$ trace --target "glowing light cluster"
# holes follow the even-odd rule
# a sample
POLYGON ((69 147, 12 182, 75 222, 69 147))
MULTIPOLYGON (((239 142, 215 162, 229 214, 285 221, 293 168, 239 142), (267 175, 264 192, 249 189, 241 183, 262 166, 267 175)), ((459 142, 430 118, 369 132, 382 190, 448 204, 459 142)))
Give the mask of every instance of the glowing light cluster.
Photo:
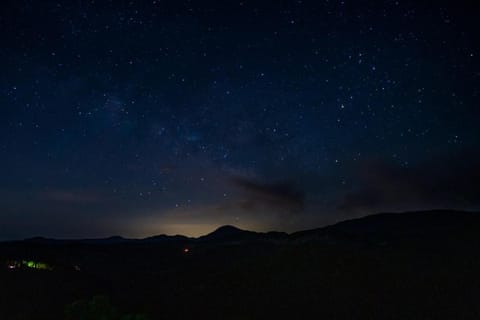
POLYGON ((39 262, 31 260, 22 260, 20 261, 8 261, 6 265, 8 269, 12 270, 14 269, 18 269, 22 267, 41 270, 52 270, 52 267, 47 264, 43 262, 39 262))

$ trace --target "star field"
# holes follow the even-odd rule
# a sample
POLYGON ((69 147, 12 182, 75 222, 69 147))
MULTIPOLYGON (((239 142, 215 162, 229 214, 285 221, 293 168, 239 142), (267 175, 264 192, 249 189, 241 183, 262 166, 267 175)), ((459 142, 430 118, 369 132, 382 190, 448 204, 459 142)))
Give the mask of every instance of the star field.
POLYGON ((480 61, 478 26, 472 5, 439 1, 429 5, 415 1, 151 1, 5 1, 1 3, 0 148, 0 220, 0 238, 18 238, 39 235, 61 237, 92 237, 116 234, 139 237, 162 233, 203 234, 224 223, 255 230, 293 230, 311 228, 343 219, 375 212, 440 208, 476 209, 480 203, 474 186, 478 179, 480 61))

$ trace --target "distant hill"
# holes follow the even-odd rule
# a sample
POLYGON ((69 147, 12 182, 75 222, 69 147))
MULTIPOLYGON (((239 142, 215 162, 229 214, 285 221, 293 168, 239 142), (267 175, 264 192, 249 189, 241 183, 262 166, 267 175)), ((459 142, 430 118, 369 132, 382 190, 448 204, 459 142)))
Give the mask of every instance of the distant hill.
POLYGON ((60 240, 37 237, 24 240, 25 242, 41 244, 61 244, 70 243, 107 245, 112 244, 184 244, 188 243, 207 244, 220 243, 238 244, 248 242, 266 241, 278 243, 320 242, 328 244, 334 243, 355 242, 363 243, 385 241, 416 240, 426 241, 457 236, 468 236, 472 232, 476 234, 480 227, 480 213, 448 210, 434 210, 428 211, 397 213, 381 213, 341 222, 336 224, 315 229, 296 232, 289 234, 282 232, 269 232, 265 233, 243 230, 231 225, 223 226, 208 234, 197 238, 191 238, 180 235, 171 236, 165 235, 160 235, 139 239, 127 239, 119 236, 97 239, 69 240, 60 240))
POLYGON ((204 242, 221 242, 238 241, 242 241, 256 239, 259 237, 259 233, 250 231, 243 230, 236 227, 230 225, 226 225, 221 227, 210 233, 206 235, 199 237, 198 240, 204 242))
POLYGON ((230 225, 220 227, 211 233, 204 236, 198 238, 197 241, 202 242, 210 242, 208 243, 217 242, 223 242, 221 243, 230 242, 234 242, 259 241, 264 241, 287 240, 289 234, 281 232, 273 232, 263 233, 244 230, 238 228, 230 225))
POLYGON ((357 241, 371 242, 384 241, 417 240, 422 240, 427 241, 455 236, 468 236, 473 232, 477 233, 480 227, 480 213, 474 212, 455 211, 447 210, 434 210, 430 211, 397 213, 383 213, 371 215, 360 218, 345 221, 332 225, 320 228, 292 233, 289 240, 298 241, 315 241, 334 242, 357 241))
POLYGON ((110 244, 119 244, 131 242, 138 240, 124 238, 120 236, 112 236, 107 238, 87 239, 57 239, 41 237, 37 237, 29 238, 22 241, 33 244, 56 245, 73 244, 71 243, 84 244, 103 244, 107 245, 110 244))
POLYGON ((158 235, 156 236, 149 237, 139 240, 143 243, 185 243, 193 240, 193 238, 191 238, 181 235, 167 236, 169 235, 158 235))

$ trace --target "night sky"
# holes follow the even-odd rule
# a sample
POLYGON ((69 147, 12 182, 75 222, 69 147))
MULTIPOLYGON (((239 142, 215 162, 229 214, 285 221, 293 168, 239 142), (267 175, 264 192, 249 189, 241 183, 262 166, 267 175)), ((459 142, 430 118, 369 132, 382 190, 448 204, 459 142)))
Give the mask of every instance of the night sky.
POLYGON ((477 8, 457 1, 423 3, 419 1, 159 1, 65 1, 3 0, 0 5, 0 239, 17 239, 35 236, 66 238, 101 237, 119 234, 128 237, 143 237, 162 233, 198 236, 226 223, 250 230, 297 231, 377 212, 447 208, 473 210, 480 208, 479 184, 480 176, 480 59, 477 8))

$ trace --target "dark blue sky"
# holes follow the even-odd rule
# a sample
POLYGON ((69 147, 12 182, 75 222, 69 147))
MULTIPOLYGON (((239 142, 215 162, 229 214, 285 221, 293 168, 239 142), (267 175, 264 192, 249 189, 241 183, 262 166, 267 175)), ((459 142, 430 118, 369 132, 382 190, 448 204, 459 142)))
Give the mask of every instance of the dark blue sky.
POLYGON ((114 234, 137 237, 161 233, 199 235, 225 223, 256 230, 299 230, 375 212, 440 208, 479 209, 480 199, 475 188, 479 178, 480 60, 478 23, 474 7, 461 1, 427 4, 415 1, 14 1, 1 1, 0 20, 1 39, 0 58, 0 240, 41 235, 55 237, 96 237, 114 234))

